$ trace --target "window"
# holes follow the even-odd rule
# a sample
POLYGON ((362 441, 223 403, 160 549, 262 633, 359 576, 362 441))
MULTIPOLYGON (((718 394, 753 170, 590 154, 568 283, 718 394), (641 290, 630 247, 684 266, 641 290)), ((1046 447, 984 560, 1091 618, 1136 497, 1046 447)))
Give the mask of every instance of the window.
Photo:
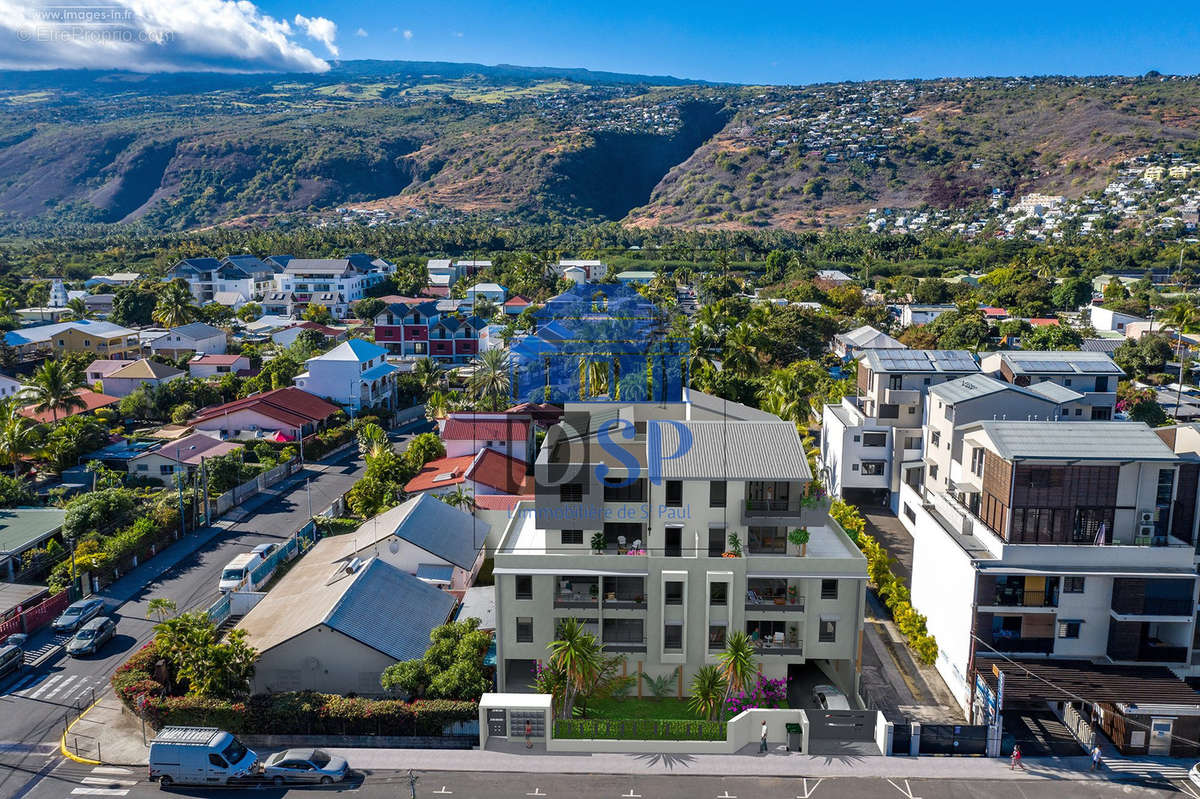
POLYGON ((710 601, 710 605, 717 606, 725 606, 727 603, 728 583, 722 582, 715 582, 709 584, 710 601))
POLYGON ((898 418, 899 414, 899 405, 895 404, 881 403, 879 406, 878 418, 898 418))
POLYGON ((710 481, 710 507, 715 508, 722 508, 726 507, 727 493, 727 485, 725 481, 710 481))
POLYGON ((862 443, 864 447, 882 447, 886 446, 886 440, 887 434, 880 432, 864 433, 862 443))
POLYGON ((885 469, 885 461, 863 461, 861 464, 861 473, 865 475, 874 476, 883 476, 885 469))
POLYGON ((533 598, 532 585, 532 577, 529 575, 516 575, 515 590, 516 599, 521 600, 528 600, 533 598))
POLYGON ((673 507, 677 508, 682 507, 683 493, 683 485, 682 481, 674 480, 668 480, 665 487, 666 499, 665 503, 667 507, 673 507))
POLYGON ((645 480, 640 478, 634 479, 627 485, 618 485, 629 478, 616 478, 604 480, 604 502, 645 502, 645 480))
POLYGON ((1084 593, 1085 589, 1085 578, 1081 576, 1065 576, 1063 579, 1063 593, 1084 593))
POLYGON ((888 388, 891 390, 898 390, 902 389, 903 383, 903 375, 890 375, 888 388))
POLYGON ((581 483, 565 483, 560 485, 559 489, 560 497, 560 502, 582 502, 583 492, 583 487, 581 483))
POLYGON ((562 530, 560 534, 561 538, 561 544, 566 545, 578 545, 583 543, 583 531, 580 529, 575 529, 571 530, 562 530))
POLYGON ((710 528, 708 539, 708 553, 709 557, 721 557, 725 550, 726 542, 725 528, 710 528))
POLYGON ((973 447, 972 450, 970 470, 976 476, 982 476, 985 457, 985 449, 981 447, 973 447))
POLYGON ((934 430, 930 432, 930 439, 931 445, 935 447, 940 446, 940 442, 941 438, 940 431, 934 430))
POLYGON ((678 651, 682 650, 682 624, 669 622, 664 625, 663 642, 663 649, 666 650, 678 651))
POLYGON ((1079 639, 1082 620, 1059 620, 1057 624, 1057 637, 1067 639, 1079 639))
POLYGON ((906 436, 904 440, 904 449, 909 450, 917 450, 921 449, 921 440, 920 436, 906 436))
POLYGON ((533 621, 532 617, 516 617, 516 641, 519 643, 533 643, 533 621))
POLYGON ((215 753, 210 753, 208 757, 210 764, 216 767, 224 769, 229 767, 224 759, 219 755, 215 753))
POLYGON ((821 599, 837 599, 838 595, 838 579, 822 579, 821 584, 821 599))
POLYGON ((1095 388, 1096 392, 1106 392, 1109 390, 1108 385, 1108 376, 1101 376, 1096 378, 1095 388))
POLYGON ((664 604, 669 605, 681 605, 683 601, 683 587, 684 585, 682 581, 668 581, 665 583, 664 600, 664 604))
POLYGON ((818 641, 822 643, 833 643, 836 639, 836 620, 821 618, 819 624, 818 641))
POLYGON ((174 473, 174 466, 170 464, 160 465, 160 474, 165 475, 170 475, 174 473))
POLYGON ((929 464, 929 475, 931 480, 936 480, 938 476, 938 466, 935 464, 929 464))
POLYGON ((907 411, 909 415, 915 415, 916 411, 916 407, 915 405, 912 405, 908 406, 907 411))
POLYGON ((709 650, 719 650, 724 649, 725 645, 726 626, 713 624, 709 628, 709 650))

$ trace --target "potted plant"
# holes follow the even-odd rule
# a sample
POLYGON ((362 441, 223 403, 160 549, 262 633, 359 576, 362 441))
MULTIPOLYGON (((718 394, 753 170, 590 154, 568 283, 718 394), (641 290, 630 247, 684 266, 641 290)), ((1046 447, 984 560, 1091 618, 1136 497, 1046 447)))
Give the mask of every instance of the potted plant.
POLYGON ((590 543, 594 554, 604 554, 607 544, 604 533, 599 530, 592 535, 590 543))
POLYGON ((788 604, 793 605, 798 604, 798 589, 797 585, 793 583, 788 585, 787 592, 787 598, 788 604))
POLYGON ((598 583, 594 582, 590 584, 589 591, 590 598, 594 601, 598 599, 599 589, 598 583))
POLYGON ((742 543, 736 533, 730 532, 727 538, 727 549, 722 555, 722 557, 735 558, 740 558, 743 554, 742 543))
POLYGON ((806 527, 789 530, 788 537, 788 541, 794 545, 800 548, 800 557, 806 556, 806 546, 810 539, 810 533, 806 527))

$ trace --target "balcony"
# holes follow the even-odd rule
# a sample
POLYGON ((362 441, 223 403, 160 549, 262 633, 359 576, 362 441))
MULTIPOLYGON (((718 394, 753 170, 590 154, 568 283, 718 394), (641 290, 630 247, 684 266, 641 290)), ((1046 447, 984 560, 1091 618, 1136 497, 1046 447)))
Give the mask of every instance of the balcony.
POLYGON ((644 638, 639 641, 629 640, 613 640, 605 639, 602 644, 607 651, 614 652, 643 653, 647 651, 647 646, 644 638))
POLYGON ((786 580, 770 578, 750 578, 748 582, 745 605, 745 611, 766 612, 780 611, 801 612, 805 609, 804 597, 798 593, 798 588, 795 584, 789 585, 786 580))
POLYGON ((916 404, 920 398, 920 391, 913 389, 890 389, 884 389, 883 396, 883 402, 887 404, 904 405, 909 405, 916 404))
POLYGON ((746 632, 750 637, 756 653, 762 655, 803 655, 803 644, 799 634, 799 625, 780 621, 751 621, 746 623, 746 632))
POLYGON ((1190 599, 1161 599, 1147 598, 1139 605, 1132 603, 1115 601, 1111 611, 1116 616, 1147 616, 1180 617, 1189 620, 1195 613, 1195 606, 1190 599))
POLYGON ((990 606, 1001 607, 1028 608, 1058 608, 1058 597, 1057 590, 1049 591, 1027 591, 1020 589, 997 590, 990 606))
POLYGON ((603 598, 603 607, 607 609, 626 609, 637 610, 646 608, 645 579, 641 577, 604 577, 600 591, 603 598))
POLYGON ((554 607, 561 609, 597 609, 599 605, 599 589, 598 578, 572 578, 559 578, 559 590, 554 599, 554 607))
POLYGON ((1050 654, 1053 652, 1054 638, 1001 637, 997 635, 989 645, 998 652, 1011 653, 1050 654))
POLYGON ((1140 662, 1153 663, 1184 663, 1188 661, 1189 651, 1188 647, 1163 645, 1150 643, 1144 643, 1139 646, 1136 660, 1140 662))
POLYGON ((619 619, 606 619, 603 624, 602 641, 605 648, 614 652, 645 652, 647 648, 644 628, 641 620, 619 619))

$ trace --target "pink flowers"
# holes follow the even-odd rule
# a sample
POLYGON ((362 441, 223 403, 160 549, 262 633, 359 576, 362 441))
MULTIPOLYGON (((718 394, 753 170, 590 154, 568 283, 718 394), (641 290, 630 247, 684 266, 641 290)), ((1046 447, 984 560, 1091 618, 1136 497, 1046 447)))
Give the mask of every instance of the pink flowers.
POLYGON ((767 679, 760 675, 755 685, 747 691, 736 692, 730 696, 726 703, 726 709, 732 715, 751 709, 760 708, 777 708, 785 705, 787 696, 786 681, 778 679, 767 679))

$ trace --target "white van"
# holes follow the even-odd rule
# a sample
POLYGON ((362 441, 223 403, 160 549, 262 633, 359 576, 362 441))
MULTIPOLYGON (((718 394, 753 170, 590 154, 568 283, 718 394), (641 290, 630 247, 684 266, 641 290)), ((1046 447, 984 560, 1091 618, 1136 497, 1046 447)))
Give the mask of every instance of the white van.
POLYGON ((258 756, 231 734, 215 728, 187 727, 164 727, 149 745, 149 779, 165 787, 175 784, 210 785, 227 785, 230 780, 257 775, 259 768, 258 756))
POLYGON ((227 564, 223 569, 219 583, 219 590, 223 593, 239 590, 250 582, 252 570, 263 561, 256 553, 246 553, 236 557, 227 564))

